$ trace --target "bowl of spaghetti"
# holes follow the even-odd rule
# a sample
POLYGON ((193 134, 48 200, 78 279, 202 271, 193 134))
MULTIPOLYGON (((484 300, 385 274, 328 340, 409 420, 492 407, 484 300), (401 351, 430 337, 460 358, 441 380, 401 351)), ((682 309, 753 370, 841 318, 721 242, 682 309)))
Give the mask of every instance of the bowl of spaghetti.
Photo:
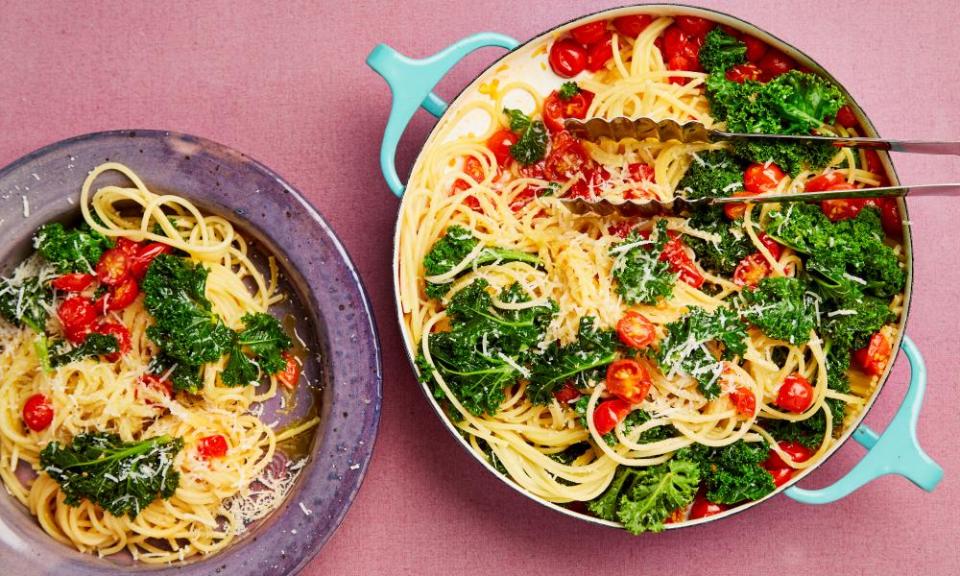
POLYGON ((126 572, 138 564, 161 565, 181 573, 290 574, 306 564, 338 526, 362 480, 376 434, 380 402, 379 348, 366 297, 350 259, 320 215, 291 187, 261 164, 224 146, 192 136, 156 131, 124 131, 85 135, 36 151, 0 171, 4 240, 0 288, 0 476, 7 493, 0 500, 0 538, 5 566, 47 573, 97 574, 126 572))
MULTIPOLYGON (((897 181, 886 154, 824 146, 622 139, 579 140, 564 129, 565 119, 636 117, 698 122, 727 131, 851 136, 876 134, 857 104, 835 79, 799 50, 748 23, 725 14, 688 7, 652 5, 614 9, 571 21, 522 43, 498 34, 476 34, 425 60, 411 60, 380 44, 367 61, 391 86, 394 100, 381 154, 381 166, 391 191, 403 197, 395 235, 395 287, 401 330, 422 388, 449 430, 480 463, 523 494, 562 513, 639 534, 718 520, 782 492, 810 503, 834 500, 877 475, 880 460, 897 459, 886 441, 844 481, 816 493, 792 487, 852 436, 873 447, 877 435, 858 426, 882 387, 901 343, 911 287, 910 235, 904 202, 840 200, 819 203, 727 205, 640 218, 572 213, 562 199, 660 200, 716 194, 723 196, 863 188, 897 181), (484 45, 510 48, 447 105, 430 90, 461 57, 484 45), (397 139, 418 106, 440 117, 403 185, 392 162, 397 139)), ((903 472, 928 490, 940 480, 940 470, 899 425, 887 437, 903 432, 918 473, 903 472)), ((921 361, 914 356, 915 388, 923 391, 921 361)), ((907 397, 911 410, 920 394, 907 397)))

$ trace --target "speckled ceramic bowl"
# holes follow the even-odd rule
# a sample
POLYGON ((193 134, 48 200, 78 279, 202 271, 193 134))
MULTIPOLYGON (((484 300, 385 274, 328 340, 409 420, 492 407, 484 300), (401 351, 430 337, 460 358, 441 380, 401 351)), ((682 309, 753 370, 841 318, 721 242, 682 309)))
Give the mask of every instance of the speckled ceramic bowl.
POLYGON ((297 191, 266 167, 240 153, 211 141, 176 133, 140 130, 107 132, 81 136, 45 147, 0 170, 0 273, 7 273, 29 253, 32 232, 44 222, 79 220, 78 193, 88 170, 107 160, 123 162, 136 171, 151 189, 176 193, 190 199, 202 209, 228 218, 251 241, 254 259, 274 255, 283 275, 282 289, 288 296, 279 313, 295 315, 300 337, 310 351, 304 363, 304 375, 311 386, 299 386, 295 410, 289 414, 272 414, 278 407, 267 403, 264 419, 293 421, 313 411, 323 419, 305 450, 311 457, 283 506, 253 526, 222 553, 170 566, 134 565, 126 554, 105 558, 82 554, 51 539, 21 504, 0 490, 0 567, 12 574, 85 576, 126 572, 175 573, 182 576, 219 573, 232 576, 292 574, 305 565, 337 528, 359 488, 369 460, 378 427, 381 399, 381 369, 378 339, 367 297, 350 258, 326 222, 297 191))

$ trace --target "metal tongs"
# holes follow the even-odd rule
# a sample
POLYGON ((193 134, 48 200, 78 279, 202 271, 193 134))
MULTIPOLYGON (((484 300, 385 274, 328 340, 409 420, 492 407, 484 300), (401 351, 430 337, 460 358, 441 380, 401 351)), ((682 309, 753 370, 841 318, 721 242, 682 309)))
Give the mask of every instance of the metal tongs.
MULTIPOLYGON (((635 118, 618 117, 613 119, 593 118, 587 120, 567 119, 564 123, 566 130, 575 137, 594 142, 604 138, 617 141, 629 138, 639 140, 677 141, 685 143, 710 143, 723 141, 748 140, 788 143, 825 143, 835 146, 910 153, 946 155, 960 155, 960 141, 910 141, 860 137, 847 138, 804 135, 781 135, 732 133, 708 129, 702 123, 694 121, 679 123, 670 119, 658 121, 648 118, 635 118)), ((630 217, 656 215, 667 209, 679 213, 695 206, 745 203, 744 197, 704 197, 690 199, 679 196, 669 202, 652 199, 626 199, 622 200, 575 198, 560 198, 566 207, 576 214, 594 213, 604 215, 615 213, 630 217)), ((867 198, 913 196, 935 196, 960 189, 960 183, 891 186, 848 190, 817 192, 798 192, 750 196, 749 203, 812 201, 845 198, 867 198)))

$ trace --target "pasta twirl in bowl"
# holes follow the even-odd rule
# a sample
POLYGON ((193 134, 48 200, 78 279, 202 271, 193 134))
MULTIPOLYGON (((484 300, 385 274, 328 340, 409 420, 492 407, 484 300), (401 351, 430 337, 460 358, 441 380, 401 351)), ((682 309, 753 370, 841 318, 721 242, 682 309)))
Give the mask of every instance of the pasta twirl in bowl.
POLYGON ((148 131, 94 134, 54 145, 7 167, 0 179, 22 201, 22 213, 4 215, 16 243, 8 248, 0 297, 3 329, 0 381, 0 477, 12 498, 0 501, 0 516, 10 529, 0 533, 17 566, 96 573, 122 570, 128 563, 173 565, 178 572, 209 572, 211 561, 239 572, 288 574, 304 564, 335 529, 360 483, 375 434, 379 407, 379 355, 366 300, 347 256, 317 214, 289 187, 262 166, 220 145, 188 136, 148 131))
MULTIPOLYGON (((854 189, 896 180, 885 159, 876 153, 814 146, 638 141, 580 141, 562 128, 565 118, 639 116, 697 122, 735 132, 869 134, 873 131, 853 100, 826 72, 799 51, 738 19, 701 9, 642 5, 580 18, 518 46, 513 40, 492 34, 474 36, 424 61, 411 61, 380 45, 367 61, 389 81, 395 97, 380 161, 389 185, 403 197, 395 240, 395 278, 401 327, 424 389, 449 427, 477 458, 523 493, 565 513, 638 532, 654 532, 722 517, 768 498, 816 467, 855 431, 889 373, 893 350, 900 347, 910 288, 910 241, 903 204, 890 201, 738 205, 642 218, 574 214, 564 208, 559 198, 660 199, 711 194, 745 196, 786 191, 854 189), (488 44, 515 49, 481 74, 447 107, 429 89, 465 53, 488 44), (403 187, 392 164, 396 136, 419 105, 440 117, 403 187)), ((794 487, 787 493, 809 502, 837 499, 874 475, 868 461, 842 483, 814 494, 794 487)), ((921 452, 913 437, 918 471, 897 470, 930 490, 940 478, 940 469, 921 452)), ((913 388, 923 389, 919 358, 910 357, 918 375, 913 388)), ((872 446, 866 431, 857 437, 872 446)))

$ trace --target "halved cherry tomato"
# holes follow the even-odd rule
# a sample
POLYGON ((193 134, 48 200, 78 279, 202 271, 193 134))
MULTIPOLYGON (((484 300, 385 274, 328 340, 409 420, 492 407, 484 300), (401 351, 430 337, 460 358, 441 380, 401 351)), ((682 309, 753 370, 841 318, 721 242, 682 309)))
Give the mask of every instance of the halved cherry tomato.
POLYGON ((752 391, 748 388, 742 386, 737 388, 729 394, 731 401, 734 405, 738 414, 749 417, 754 415, 756 408, 756 398, 752 391))
POLYGON ((652 384, 652 381, 648 372, 642 364, 632 359, 621 359, 611 363, 608 367, 606 375, 606 385, 609 392, 621 399, 634 404, 640 404, 647 395, 652 384))
POLYGON ((57 311, 57 315, 63 328, 64 334, 68 340, 75 344, 82 342, 97 318, 97 311, 93 302, 88 298, 81 296, 72 296, 65 299, 60 305, 57 311))
POLYGON ((119 284, 129 273, 129 265, 130 255, 122 249, 115 247, 104 252, 96 266, 97 278, 104 284, 111 286, 119 284))
POLYGON ((751 165, 745 170, 743 179, 745 191, 755 194, 762 194, 774 190, 780 182, 785 176, 784 172, 775 163, 763 164, 756 163, 751 165))
POLYGON ((127 277, 118 285, 113 287, 105 294, 98 299, 95 305, 98 313, 105 314, 110 311, 116 311, 125 308, 134 302, 139 294, 139 287, 136 281, 133 277, 127 277))
POLYGON ((783 252, 783 246, 777 242, 763 231, 759 231, 757 234, 758 238, 765 248, 766 247, 773 257, 778 261, 783 252))
POLYGON ((644 349, 648 347, 656 341, 656 326, 641 314, 630 309, 618 322, 616 328, 619 338, 623 344, 632 348, 639 349, 644 349))
MULTIPOLYGON (((165 396, 169 398, 173 396, 173 386, 169 379, 164 379, 157 375, 153 374, 145 374, 140 377, 138 382, 140 386, 156 390, 165 396)), ((136 399, 139 397, 136 387, 134 391, 136 399)), ((148 399, 144 402, 148 404, 153 404, 155 403, 148 399)))
POLYGON ((519 212, 533 201, 537 196, 536 190, 532 187, 528 186, 511 200, 509 205, 512 212, 516 213, 519 212))
POLYGON ((610 174, 603 166, 594 167, 592 161, 588 166, 584 168, 581 174, 581 178, 568 190, 567 197, 574 198, 592 198, 598 194, 598 189, 610 178, 610 174))
POLYGON ((794 373, 786 377, 778 392, 777 405, 783 409, 795 413, 801 413, 808 409, 812 403, 813 399, 813 388, 807 379, 798 373, 794 373))
POLYGON ((695 39, 690 35, 681 29, 678 25, 674 24, 665 29, 662 36, 663 54, 668 61, 675 56, 683 56, 690 60, 696 60, 698 55, 699 47, 695 39))
POLYGON ((153 242, 140 247, 137 251, 135 255, 130 258, 130 272, 133 277, 137 279, 142 279, 145 275, 151 263, 158 255, 172 252, 173 248, 166 244, 158 242, 153 242))
POLYGON ((836 117, 836 123, 846 128, 852 128, 858 125, 857 119, 849 105, 843 105, 838 111, 836 117))
POLYGON ((126 254, 132 256, 136 254, 140 246, 140 244, 126 237, 117 237, 115 243, 115 247, 126 254))
POLYGON ((589 166, 591 161, 586 151, 578 140, 565 131, 561 131, 554 136, 552 149, 546 159, 545 168, 545 174, 552 180, 566 181, 572 178, 589 166))
POLYGON ((754 64, 758 64, 766 54, 769 48, 764 42, 754 37, 746 35, 744 35, 739 39, 745 43, 747 49, 746 53, 746 57, 749 62, 754 64))
POLYGON ((509 163, 512 158, 510 153, 510 149, 518 140, 518 136, 508 129, 504 129, 496 132, 487 140, 487 146, 493 153, 496 158, 499 165, 504 166, 509 163))
POLYGON ((846 178, 841 172, 831 170, 825 173, 812 178, 805 183, 805 192, 817 192, 831 190, 833 187, 845 182, 846 178))
MULTIPOLYGON (((809 460, 813 455, 813 451, 798 442, 788 441, 780 441, 777 446, 789 455, 792 460, 797 463, 809 460)), ((764 468, 771 470, 786 467, 790 467, 780 456, 777 452, 771 449, 766 460, 762 464, 764 468)))
POLYGON ((551 47, 549 54, 549 61, 552 71, 561 77, 568 78, 575 76, 584 70, 587 62, 587 52, 582 46, 572 39, 565 38, 555 42, 551 47))
MULTIPOLYGON (((740 203, 728 203, 723 205, 723 211, 727 218, 731 220, 736 220, 743 217, 746 211, 746 204, 740 203)), ((736 197, 746 197, 755 195, 751 192, 745 191, 738 191, 731 196, 736 197)))
POLYGON ((590 22, 569 30, 571 35, 576 41, 588 46, 599 42, 605 38, 607 29, 607 22, 604 20, 597 20, 599 21, 590 22))
POLYGON ((875 376, 881 375, 886 367, 891 356, 892 348, 891 343, 882 332, 878 332, 872 335, 868 343, 865 347, 855 351, 853 355, 854 360, 864 373, 875 376))
MULTIPOLYGON (((842 198, 821 201, 821 208, 823 212, 831 221, 835 222, 855 217, 863 208, 866 204, 865 199, 859 198, 842 198)), ((846 182, 842 182, 829 188, 829 191, 840 190, 855 190, 855 186, 846 182)))
POLYGON ((543 107, 543 115, 544 123, 551 133, 558 133, 564 130, 564 118, 585 118, 590 105, 594 97, 593 93, 582 89, 578 93, 565 100, 560 97, 558 91, 554 91, 545 99, 543 107))
MULTIPOLYGON (((483 181, 485 177, 484 171, 481 163, 475 156, 466 156, 464 160, 463 172, 473 180, 478 183, 483 181)), ((475 184, 462 178, 455 181, 451 193, 454 194, 469 189, 475 184)), ((464 203, 473 210, 478 212, 482 211, 479 201, 476 197, 471 195, 464 199, 464 203)))
POLYGON ((81 292, 90 286, 96 281, 96 277, 90 274, 78 273, 68 273, 60 276, 51 281, 51 286, 56 289, 67 292, 81 292))
POLYGON ((689 285, 695 288, 699 288, 703 285, 705 278, 685 251, 685 245, 681 237, 673 231, 668 232, 671 239, 664 245, 659 260, 669 262, 672 271, 679 274, 679 279, 689 285))
POLYGON ((882 226, 885 232, 892 237, 897 239, 902 238, 903 232, 903 224, 899 209, 897 202, 894 198, 880 198, 875 201, 880 210, 882 226))
POLYGON ((763 80, 768 81, 795 68, 796 64, 793 60, 778 50, 770 49, 766 53, 759 61, 757 65, 763 72, 763 80))
POLYGON ((106 335, 112 335, 117 339, 118 345, 118 351, 105 356, 106 360, 110 362, 116 362, 122 356, 128 352, 131 347, 129 330, 121 324, 113 322, 103 322, 94 327, 93 332, 106 335))
MULTIPOLYGON (((628 164, 627 168, 631 179, 642 184, 650 184, 655 183, 655 170, 651 165, 641 162, 628 164)), ((642 187, 628 189, 623 192, 626 199, 651 198, 654 196, 653 192, 642 187)))
POLYGON ((760 252, 756 252, 741 260, 738 264, 733 275, 733 282, 740 286, 747 286, 751 287, 755 286, 763 279, 770 275, 771 271, 770 265, 764 256, 760 252))
POLYGON ((782 486, 790 480, 794 474, 795 470, 789 467, 784 467, 782 468, 768 469, 768 471, 772 477, 776 487, 782 486))
POLYGON ((545 179, 545 160, 542 160, 534 164, 526 165, 520 165, 518 169, 521 175, 527 178, 541 179, 545 179))
POLYGON ((616 426, 620 422, 627 416, 631 410, 631 404, 619 398, 616 398, 604 401, 597 405, 594 411, 593 420, 594 426, 600 435, 604 435, 612 431, 616 426))
POLYGON ((873 150, 864 150, 865 162, 865 167, 867 171, 879 177, 879 182, 878 186, 885 186, 889 184, 883 164, 877 151, 873 150))
POLYGON ((609 60, 613 58, 612 36, 606 32, 604 38, 588 47, 587 53, 586 70, 594 72, 601 70, 609 60))
POLYGON ((566 382, 561 388, 553 392, 553 396, 562 404, 568 404, 577 400, 581 395, 578 389, 570 382, 566 382))
POLYGON ((694 500, 689 513, 688 519, 692 520, 712 516, 727 510, 728 506, 721 504, 708 501, 704 493, 698 493, 694 500))
POLYGON ((693 36, 704 36, 717 25, 715 23, 703 18, 690 16, 677 16, 674 21, 684 32, 693 36))
POLYGON ((293 355, 288 352, 284 352, 282 356, 286 362, 284 368, 276 374, 278 382, 289 389, 295 389, 299 381, 300 375, 300 364, 293 355))
POLYGON ((52 422, 54 415, 54 410, 52 405, 47 397, 40 392, 29 397, 24 404, 22 411, 23 420, 27 427, 34 431, 41 431, 47 428, 52 422))
POLYGON ((622 35, 634 39, 640 35, 653 20, 652 16, 646 15, 619 16, 613 20, 613 24, 617 31, 622 35))
MULTIPOLYGON (((678 54, 678 55, 671 56, 667 62, 667 69, 674 71, 694 71, 696 67, 695 61, 689 57, 678 54)), ((684 76, 671 76, 669 79, 669 83, 674 84, 685 84, 691 79, 684 76)))
POLYGON ((727 80, 738 83, 742 83, 747 80, 755 81, 759 81, 762 76, 762 71, 754 64, 747 63, 734 66, 727 70, 725 74, 727 80))
POLYGON ((200 438, 197 446, 197 450, 202 459, 207 459, 224 457, 228 451, 228 445, 225 437, 219 434, 200 438))

